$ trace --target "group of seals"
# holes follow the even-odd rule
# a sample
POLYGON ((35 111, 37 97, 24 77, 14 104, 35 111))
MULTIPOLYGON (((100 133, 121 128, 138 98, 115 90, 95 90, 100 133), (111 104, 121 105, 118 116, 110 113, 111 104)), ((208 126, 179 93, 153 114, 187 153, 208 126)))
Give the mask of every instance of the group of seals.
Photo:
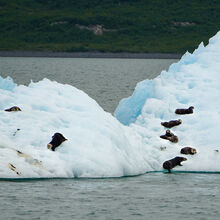
MULTIPOLYGON (((55 151, 55 149, 65 141, 68 140, 60 133, 55 133, 52 137, 52 139, 50 143, 48 145, 47 143, 47 148, 53 150, 51 151, 55 151)), ((5 110, 5 111, 10 112, 17 111, 21 111, 21 109, 17 106, 13 106, 13 107, 6 109, 5 110)), ((13 136, 15 136, 18 131, 20 131, 20 129, 18 129, 14 132, 13 136)))
MULTIPOLYGON (((182 166, 181 162, 188 160, 186 159, 188 158, 178 156, 174 158, 166 161, 163 163, 163 168, 167 170, 170 174, 172 169, 177 166, 182 166)), ((160 138, 169 140, 170 141, 174 143, 177 143, 178 141, 178 137, 171 132, 170 130, 166 130, 166 134, 165 135, 161 135, 160 138)), ((168 122, 161 122, 161 125, 167 128, 171 128, 175 126, 180 125, 182 122, 181 118, 177 120, 172 120, 168 122)), ((175 113, 180 115, 187 114, 192 114, 193 112, 194 107, 192 106, 191 106, 187 109, 177 109, 176 108, 175 113)), ((181 149, 180 153, 182 154, 189 155, 189 154, 192 155, 196 154, 197 152, 195 148, 187 147, 185 147, 181 149)))
MULTIPOLYGON (((172 159, 164 162, 163 164, 163 168, 168 170, 169 173, 171 173, 171 169, 177 166, 177 165, 182 166, 181 162, 184 161, 185 161, 188 159, 184 157, 176 157, 172 159)), ((181 149, 180 153, 182 154, 189 155, 193 155, 197 153, 196 149, 194 148, 189 147, 185 147, 181 149)))

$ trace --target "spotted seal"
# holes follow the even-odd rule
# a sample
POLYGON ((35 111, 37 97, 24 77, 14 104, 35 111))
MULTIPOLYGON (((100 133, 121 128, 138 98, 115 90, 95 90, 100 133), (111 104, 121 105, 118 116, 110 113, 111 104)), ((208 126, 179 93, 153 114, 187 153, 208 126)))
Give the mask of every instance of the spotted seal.
POLYGON ((184 154, 189 155, 187 154, 193 155, 197 153, 196 149, 194 148, 189 147, 186 147, 182 148, 180 152, 182 154, 184 154))

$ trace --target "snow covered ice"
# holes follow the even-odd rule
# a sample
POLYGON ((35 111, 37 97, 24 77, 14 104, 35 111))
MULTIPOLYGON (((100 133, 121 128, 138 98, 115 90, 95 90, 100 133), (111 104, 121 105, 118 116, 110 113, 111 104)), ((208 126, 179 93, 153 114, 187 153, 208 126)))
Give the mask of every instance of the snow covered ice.
POLYGON ((159 76, 152 80, 145 80, 138 83, 131 97, 121 100, 115 112, 115 117, 103 110, 96 102, 83 92, 69 85, 65 85, 45 79, 37 83, 32 82, 29 86, 17 85, 9 77, 4 79, 0 76, 0 165, 0 178, 62 177, 116 177, 142 174, 146 172, 162 170, 163 162, 176 156, 181 156, 180 151, 181 147, 190 146, 196 148, 198 153, 194 155, 184 155, 188 160, 183 162, 183 167, 175 167, 175 170, 192 171, 220 171, 220 148, 218 134, 220 130, 220 110, 218 101, 220 100, 220 32, 210 40, 205 48, 202 43, 193 54, 186 53, 179 62, 172 65, 167 72, 163 71, 159 76), (172 143, 159 137, 167 130, 159 123, 175 119, 182 119, 182 124, 170 130, 179 138, 179 143, 172 143), (53 152, 47 149, 47 145, 50 141, 52 136, 56 132, 62 133, 68 140, 64 142, 53 152), (174 113, 176 108, 187 108, 194 105, 194 114, 178 116, 174 113), (7 112, 3 110, 16 105, 20 107, 22 111, 16 112, 7 112), (14 166, 20 175, 8 168, 10 163, 14 166), (23 152, 27 156, 19 156, 17 150, 23 152))
POLYGON ((28 87, 14 85, 10 78, 4 79, 1 78, 1 100, 0 107, 2 111, 0 118, 1 135, 0 144, 1 169, 0 171, 1 177, 8 177, 17 175, 16 173, 8 169, 8 163, 12 163, 22 175, 22 177, 96 177, 119 176, 138 174, 145 171, 142 164, 145 163, 144 157, 139 158, 145 151, 142 142, 142 138, 128 127, 123 126, 120 122, 109 113, 106 113, 96 102, 83 92, 69 85, 64 85, 44 79, 43 81, 36 83, 31 83, 28 87), (62 146, 56 149, 56 152, 49 151, 46 147, 55 131, 63 134, 68 140, 63 142, 62 146), (14 148, 25 153, 42 162, 44 169, 34 166, 26 161, 24 157, 18 157, 14 148), (14 105, 18 105, 22 111, 18 112, 5 112, 4 109, 14 105))

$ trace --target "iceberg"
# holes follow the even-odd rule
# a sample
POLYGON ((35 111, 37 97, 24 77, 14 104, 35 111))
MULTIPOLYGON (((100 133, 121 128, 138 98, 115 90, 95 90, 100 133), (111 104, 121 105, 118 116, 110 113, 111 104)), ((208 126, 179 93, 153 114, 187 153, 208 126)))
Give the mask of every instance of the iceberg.
POLYGON ((11 78, 0 78, 0 158, 1 162, 0 171, 0 178, 52 178, 56 177, 69 178, 79 178, 116 177, 138 175, 148 172, 162 171, 163 162, 176 156, 181 156, 180 151, 181 147, 190 146, 196 148, 198 154, 185 156, 188 160, 183 162, 183 166, 174 168, 176 171, 197 172, 220 172, 220 147, 218 143, 218 133, 220 129, 220 110, 218 102, 220 98, 220 66, 219 62, 220 56, 220 32, 209 40, 207 47, 202 44, 191 54, 187 52, 179 62, 171 65, 168 71, 162 71, 160 75, 152 80, 145 80, 138 83, 132 96, 121 100, 114 113, 115 117, 101 108, 97 103, 85 93, 72 86, 62 84, 46 79, 36 83, 31 82, 28 86, 16 85, 11 78), (179 143, 172 143, 159 137, 167 130, 161 126, 161 121, 168 121, 181 118, 182 124, 171 129, 179 138, 179 143), (52 136, 56 132, 62 133, 68 140, 64 142, 53 152, 47 149, 47 145, 50 141, 52 136), (180 116, 175 114, 175 108, 187 108, 194 105, 194 114, 180 116), (3 109, 18 105, 22 111, 16 112, 7 112, 3 109))

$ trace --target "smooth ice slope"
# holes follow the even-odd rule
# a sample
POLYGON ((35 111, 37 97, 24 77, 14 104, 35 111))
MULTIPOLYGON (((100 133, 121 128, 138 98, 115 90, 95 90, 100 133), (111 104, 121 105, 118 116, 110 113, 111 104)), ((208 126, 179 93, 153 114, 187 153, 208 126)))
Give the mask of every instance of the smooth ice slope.
POLYGON ((163 71, 160 76, 152 80, 146 80, 138 84, 133 95, 127 99, 122 100, 115 113, 117 119, 102 109, 96 102, 83 92, 69 85, 64 85, 45 79, 37 83, 32 83, 28 86, 18 86, 9 78, 4 79, 0 77, 0 177, 28 177, 115 177, 140 174, 150 171, 162 170, 162 165, 164 161, 180 155, 180 148, 186 146, 191 146, 197 148, 198 154, 191 156, 187 156, 188 160, 183 163, 183 167, 177 167, 176 170, 195 171, 220 171, 220 148, 218 144, 218 134, 220 130, 220 110, 218 102, 220 95, 220 34, 217 34, 205 48, 203 44, 192 54, 186 53, 179 62, 171 66, 168 72, 163 71), (165 129, 160 125, 161 121, 168 120, 182 118, 183 124, 170 130, 179 137, 179 143, 175 144, 159 138, 160 135, 165 133, 165 129), (48 150, 46 146, 55 132, 60 132, 68 139, 54 152, 48 150), (174 115, 175 108, 195 106, 194 114, 182 116, 174 115), (7 112, 3 110, 15 105, 19 106, 23 110, 20 112, 7 112), (19 150, 29 156, 23 157, 18 155, 15 149, 19 150), (16 167, 18 174, 9 168, 10 164, 16 167))

